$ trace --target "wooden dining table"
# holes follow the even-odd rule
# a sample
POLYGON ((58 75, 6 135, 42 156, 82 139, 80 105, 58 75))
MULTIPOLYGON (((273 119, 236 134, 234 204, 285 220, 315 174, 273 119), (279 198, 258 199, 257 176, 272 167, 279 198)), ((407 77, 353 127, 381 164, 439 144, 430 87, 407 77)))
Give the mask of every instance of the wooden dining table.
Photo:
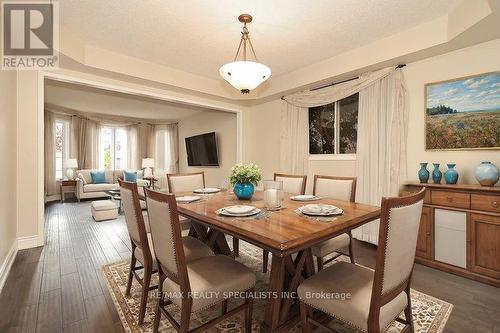
MULTIPOLYGON (((299 284, 314 273, 314 265, 311 247, 331 238, 344 233, 380 217, 380 207, 344 201, 325 199, 309 202, 291 201, 290 196, 285 193, 282 210, 269 212, 264 209, 263 192, 257 191, 250 200, 239 201, 232 192, 224 191, 215 194, 203 195, 201 200, 189 203, 178 203, 178 213, 192 220, 191 234, 210 245, 217 254, 233 255, 224 235, 230 235, 271 252, 272 256, 268 295, 264 321, 261 325, 261 332, 287 332, 299 321, 298 300, 295 293, 299 284), (335 205, 343 210, 343 214, 327 220, 307 217, 297 212, 297 208, 309 203, 318 203, 335 205), (223 207, 242 204, 255 206, 264 212, 253 217, 227 217, 219 215, 216 211, 223 207)), ((180 193, 177 195, 194 195, 191 193, 180 193)))

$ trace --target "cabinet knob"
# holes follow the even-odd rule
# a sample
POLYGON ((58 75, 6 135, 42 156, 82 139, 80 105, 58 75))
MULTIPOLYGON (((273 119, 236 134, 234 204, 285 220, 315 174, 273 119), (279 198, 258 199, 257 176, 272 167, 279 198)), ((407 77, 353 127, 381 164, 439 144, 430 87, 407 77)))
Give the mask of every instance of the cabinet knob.
POLYGON ((499 203, 496 201, 494 201, 491 203, 492 207, 497 208, 499 207, 499 203))

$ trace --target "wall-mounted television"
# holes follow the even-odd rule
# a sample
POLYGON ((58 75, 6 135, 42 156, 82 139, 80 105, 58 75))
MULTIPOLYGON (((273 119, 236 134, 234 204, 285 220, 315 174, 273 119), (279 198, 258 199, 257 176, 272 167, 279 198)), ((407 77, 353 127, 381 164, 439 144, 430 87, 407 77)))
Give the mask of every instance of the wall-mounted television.
POLYGON ((186 147, 188 162, 188 166, 219 166, 218 155, 217 143, 216 136, 215 132, 208 133, 185 138, 186 147))

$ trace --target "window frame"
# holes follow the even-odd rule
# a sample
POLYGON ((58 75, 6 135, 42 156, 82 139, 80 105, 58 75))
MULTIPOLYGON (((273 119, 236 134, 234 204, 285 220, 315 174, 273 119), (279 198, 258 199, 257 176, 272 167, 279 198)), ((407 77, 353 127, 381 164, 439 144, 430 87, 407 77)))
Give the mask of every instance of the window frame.
POLYGON ((57 124, 59 123, 62 124, 62 145, 61 168, 60 167, 61 174, 60 179, 57 175, 58 170, 57 159, 57 153, 54 148, 54 169, 55 173, 54 176, 56 181, 60 181, 66 179, 66 172, 67 168, 64 167, 65 161, 69 159, 70 151, 69 153, 70 147, 70 123, 67 119, 59 118, 55 118, 54 121, 54 147, 56 143, 56 135, 55 133, 57 124))
MULTIPOLYGON (((128 149, 128 139, 126 127, 122 126, 106 125, 102 125, 99 130, 99 169, 106 170, 113 170, 113 171, 117 170, 116 168, 116 131, 121 130, 125 131, 125 137, 126 141, 125 144, 125 148, 128 149), (111 130, 111 143, 112 141, 111 156, 110 167, 107 169, 104 164, 104 155, 103 142, 102 138, 103 132, 107 129, 111 130)), ((128 156, 128 152, 126 152, 124 161, 125 167, 119 170, 127 170, 129 165, 128 156)))
MULTIPOLYGON (((357 153, 345 153, 323 154, 311 154, 309 145, 310 143, 310 131, 308 127, 308 153, 310 161, 323 161, 334 160, 351 161, 357 159, 357 153)), ((334 104, 334 136, 335 142, 334 147, 334 151, 337 152, 340 150, 340 100, 328 104, 334 104)), ((359 99, 358 101, 358 116, 359 114, 359 99)), ((310 111, 308 107, 308 116, 310 111)), ((308 120, 308 125, 309 127, 309 118, 308 120)), ((356 149, 357 152, 357 146, 356 149)))

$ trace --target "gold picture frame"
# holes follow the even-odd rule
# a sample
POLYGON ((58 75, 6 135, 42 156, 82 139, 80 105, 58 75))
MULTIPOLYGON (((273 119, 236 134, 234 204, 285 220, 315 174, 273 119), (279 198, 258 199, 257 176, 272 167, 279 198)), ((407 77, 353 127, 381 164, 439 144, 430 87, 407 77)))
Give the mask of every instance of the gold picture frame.
POLYGON ((490 72, 424 84, 424 145, 425 151, 481 150, 500 150, 500 71, 490 72), (493 145, 487 144, 493 141, 493 145))

